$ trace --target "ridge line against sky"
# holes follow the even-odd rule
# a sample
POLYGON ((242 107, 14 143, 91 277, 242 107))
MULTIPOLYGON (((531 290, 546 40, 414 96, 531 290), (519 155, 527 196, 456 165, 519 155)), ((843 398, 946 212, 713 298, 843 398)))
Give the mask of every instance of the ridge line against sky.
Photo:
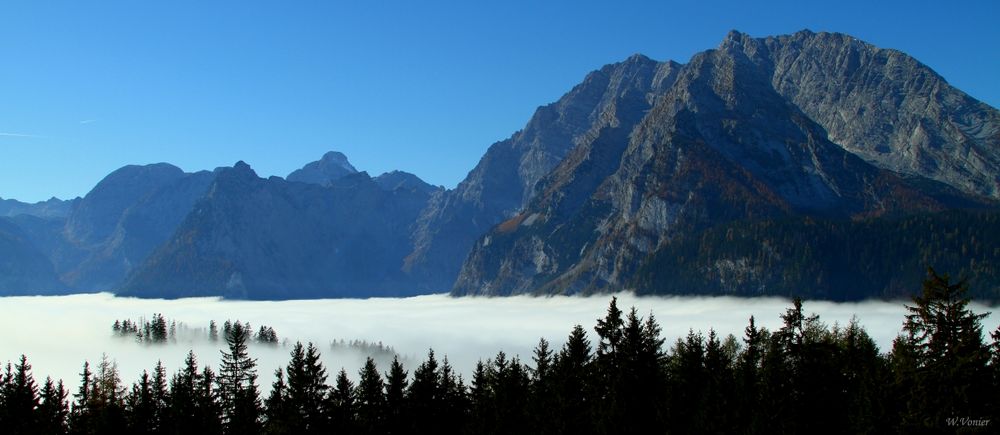
POLYGON ((523 127, 537 107, 553 102, 591 71, 639 52, 659 61, 687 62, 693 54, 717 47, 731 28, 759 37, 792 33, 805 29, 846 33, 877 46, 901 50, 934 69, 951 84, 994 107, 1000 106, 1000 83, 993 78, 999 69, 1000 1, 970 1, 942 6, 938 1, 842 2, 805 7, 799 2, 618 2, 506 2, 486 6, 461 2, 382 2, 375 4, 305 1, 288 4, 250 4, 236 1, 140 3, 110 0, 73 3, 7 2, 0 6, 0 54, 6 62, 0 73, 0 197, 33 202, 53 197, 68 198, 84 195, 104 176, 123 165, 168 162, 190 172, 246 161, 263 177, 285 175, 331 150, 344 152, 355 167, 375 175, 395 169, 412 172, 431 184, 453 187, 473 168, 488 147, 523 127))

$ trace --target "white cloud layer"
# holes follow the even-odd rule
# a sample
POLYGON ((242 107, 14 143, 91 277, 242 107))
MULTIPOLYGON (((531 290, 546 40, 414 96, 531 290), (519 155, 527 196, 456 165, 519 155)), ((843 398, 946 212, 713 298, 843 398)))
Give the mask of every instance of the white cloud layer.
MULTIPOLYGON (((84 359, 96 363, 105 352, 118 362, 124 382, 130 383, 161 359, 170 374, 179 369, 188 350, 193 349, 200 363, 217 367, 221 344, 181 337, 178 343, 159 346, 148 346, 112 337, 111 326, 116 319, 136 319, 158 313, 193 328, 206 328, 210 320, 235 319, 251 323, 255 329, 262 324, 274 327, 280 339, 315 342, 322 353, 332 383, 334 375, 342 366, 355 378, 365 356, 346 351, 332 352, 328 343, 336 339, 380 341, 395 348, 405 359, 406 369, 410 371, 426 356, 427 348, 434 348, 439 358, 445 355, 467 380, 477 360, 494 356, 499 349, 530 363, 531 350, 541 336, 560 348, 574 324, 580 324, 592 334, 596 319, 604 315, 611 296, 563 297, 453 298, 441 295, 393 299, 302 300, 296 301, 225 301, 212 298, 169 300, 118 298, 105 293, 51 297, 0 297, 0 362, 15 361, 21 353, 26 354, 38 381, 47 375, 65 380, 70 390, 75 390, 84 359)), ((779 316, 791 303, 781 298, 681 297, 641 297, 619 293, 619 305, 624 311, 634 305, 644 317, 652 310, 661 325, 668 344, 687 333, 689 328, 706 332, 713 327, 721 337, 731 333, 740 338, 751 314, 759 324, 774 329, 780 325, 779 316)), ((892 339, 899 333, 905 310, 902 302, 871 301, 858 303, 805 302, 805 311, 818 314, 826 324, 845 324, 855 315, 884 352, 890 349, 892 339)), ((289 347, 252 346, 251 355, 259 359, 259 384, 268 391, 275 369, 288 363, 289 347)), ((984 320, 984 332, 994 331, 1000 321, 1000 315, 993 315, 984 320)), ((972 304, 974 312, 998 311, 979 304, 972 304)), ((379 367, 384 373, 388 368, 384 360, 379 367)))

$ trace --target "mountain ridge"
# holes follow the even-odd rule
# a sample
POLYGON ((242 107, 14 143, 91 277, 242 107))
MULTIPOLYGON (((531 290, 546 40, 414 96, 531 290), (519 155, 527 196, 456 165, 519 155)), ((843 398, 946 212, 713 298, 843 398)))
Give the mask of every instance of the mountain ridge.
POLYGON ((46 288, 55 288, 41 258, 50 263, 59 283, 76 291, 116 289, 119 294, 149 297, 219 296, 256 299, 392 296, 451 291, 453 295, 593 293, 631 289, 640 293, 801 294, 819 298, 898 297, 907 282, 891 267, 864 265, 799 251, 801 245, 845 254, 844 239, 860 249, 898 250, 899 270, 913 271, 924 258, 977 275, 984 288, 976 297, 1000 296, 1000 271, 990 266, 1000 234, 963 229, 992 222, 1000 200, 1000 112, 954 88, 930 68, 902 52, 876 47, 845 34, 806 31, 758 38, 733 30, 716 47, 693 55, 687 63, 659 62, 638 53, 590 72, 556 102, 538 107, 522 129, 493 144, 454 190, 429 185, 413 174, 393 170, 375 177, 354 167, 343 153, 332 151, 284 177, 262 178, 244 161, 209 172, 186 173, 169 164, 124 167, 110 174, 82 199, 28 207, 18 202, 7 209, 30 210, 7 218, 6 251, 24 253, 46 288), (873 284, 850 283, 865 294, 837 290, 829 276, 866 275, 873 284), (976 242, 958 243, 951 236, 968 233, 976 242), (695 289, 671 286, 671 275, 695 289), (816 265, 803 265, 792 256, 815 259, 816 265), (885 230, 900 221, 911 229, 885 230), (963 254, 928 253, 929 247, 963 254), (926 240, 915 231, 937 231, 926 240))

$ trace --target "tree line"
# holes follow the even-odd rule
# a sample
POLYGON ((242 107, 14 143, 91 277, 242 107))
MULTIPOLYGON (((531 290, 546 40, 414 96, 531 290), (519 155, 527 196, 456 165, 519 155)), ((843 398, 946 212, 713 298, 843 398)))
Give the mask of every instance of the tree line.
MULTIPOLYGON (((126 338, 134 338, 136 342, 149 344, 176 343, 178 331, 187 332, 189 337, 204 334, 205 330, 190 331, 187 325, 172 320, 168 322, 166 318, 160 313, 154 313, 150 321, 140 318, 137 322, 130 319, 116 320, 112 325, 112 334, 117 337, 126 338)), ((276 332, 272 327, 262 324, 252 337, 255 342, 266 344, 278 344, 279 340, 276 332)), ((207 339, 212 342, 219 341, 219 330, 216 322, 211 319, 207 331, 207 339)), ((223 325, 223 335, 229 335, 234 325, 234 321, 226 320, 223 325)), ((252 331, 251 325, 247 322, 240 325, 246 331, 252 331)), ((237 319, 235 323, 241 323, 237 319)))
POLYGON ((557 349, 541 338, 528 361, 501 352, 477 364, 467 380, 444 358, 431 351, 410 373, 396 358, 384 373, 370 357, 354 382, 343 368, 333 375, 321 364, 319 351, 312 343, 293 345, 288 365, 276 371, 267 397, 261 396, 256 361, 247 350, 253 332, 237 321, 227 329, 218 372, 199 365, 194 353, 189 353, 181 370, 169 377, 160 363, 126 389, 114 362, 105 356, 95 368, 85 362, 75 394, 71 395, 61 381, 36 384, 24 355, 0 374, 0 427, 7 433, 87 434, 108 433, 169 434, 300 434, 323 433, 366 434, 436 433, 440 434, 793 433, 913 433, 946 431, 991 432, 1000 424, 1000 328, 984 338, 981 321, 985 315, 968 309, 967 285, 930 271, 903 320, 903 331, 884 354, 859 323, 831 327, 805 311, 799 298, 781 315, 782 325, 773 331, 758 326, 752 316, 741 338, 692 331, 668 346, 652 313, 643 317, 634 309, 622 311, 613 297, 605 315, 596 321, 594 343, 580 324, 573 328, 564 344, 557 349))

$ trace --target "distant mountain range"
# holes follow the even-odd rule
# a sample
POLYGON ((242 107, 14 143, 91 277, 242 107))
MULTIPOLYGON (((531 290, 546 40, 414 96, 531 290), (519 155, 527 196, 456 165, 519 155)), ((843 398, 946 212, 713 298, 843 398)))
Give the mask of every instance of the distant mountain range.
POLYGON ((1000 112, 954 88, 929 68, 901 52, 878 48, 844 34, 806 32, 757 39, 733 31, 714 49, 699 53, 687 63, 659 62, 637 55, 593 72, 557 102, 538 109, 522 131, 492 145, 462 183, 450 190, 429 185, 414 175, 396 171, 373 177, 356 169, 342 153, 331 152, 284 177, 261 178, 246 164, 189 174, 167 164, 125 167, 109 175, 82 199, 31 204, 0 200, 0 294, 113 290, 120 294, 148 297, 220 296, 257 299, 393 296, 450 291, 455 295, 590 293, 627 289, 653 294, 797 295, 838 300, 901 296, 916 291, 925 266, 971 277, 975 296, 1000 300, 1000 112))

